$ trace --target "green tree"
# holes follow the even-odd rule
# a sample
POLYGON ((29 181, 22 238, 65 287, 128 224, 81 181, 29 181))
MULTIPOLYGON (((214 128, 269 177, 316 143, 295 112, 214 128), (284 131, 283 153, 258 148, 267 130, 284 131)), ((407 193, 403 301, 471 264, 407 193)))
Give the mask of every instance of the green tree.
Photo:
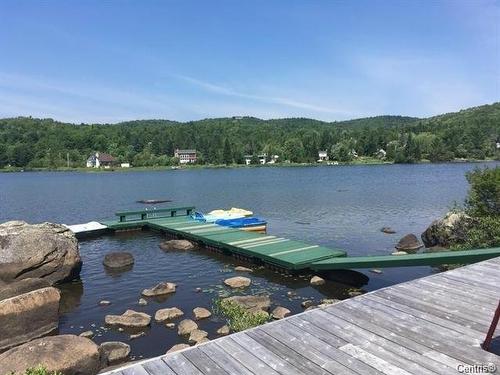
POLYGON ((233 156, 230 143, 229 142, 228 138, 226 138, 224 143, 223 156, 223 160, 224 164, 228 165, 233 163, 233 156))

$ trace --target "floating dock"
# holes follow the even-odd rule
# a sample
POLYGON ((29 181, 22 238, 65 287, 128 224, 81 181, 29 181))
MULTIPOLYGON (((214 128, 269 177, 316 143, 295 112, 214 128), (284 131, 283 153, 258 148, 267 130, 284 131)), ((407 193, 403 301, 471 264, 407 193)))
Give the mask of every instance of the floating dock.
MULTIPOLYGON (((327 306, 312 310, 176 352, 149 359, 108 372, 102 375, 167 375, 243 374, 247 375, 314 374, 339 374, 432 375, 486 373, 495 373, 500 367, 500 357, 481 348, 489 328, 500 298, 500 257, 490 260, 385 288, 327 306)), ((497 341, 500 328, 492 335, 497 341)))
POLYGON ((424 266, 436 266, 444 264, 468 264, 500 256, 500 248, 481 249, 461 251, 434 252, 402 255, 348 257, 345 251, 306 243, 268 234, 252 232, 222 226, 212 223, 206 223, 193 220, 190 215, 194 212, 195 207, 189 207, 169 208, 118 212, 116 220, 105 221, 69 226, 77 235, 81 236, 91 233, 99 233, 104 230, 119 231, 151 229, 160 231, 171 237, 188 239, 210 249, 232 255, 244 257, 251 261, 260 262, 287 270, 294 271, 307 270, 324 271, 342 269, 382 268, 387 267, 424 266))

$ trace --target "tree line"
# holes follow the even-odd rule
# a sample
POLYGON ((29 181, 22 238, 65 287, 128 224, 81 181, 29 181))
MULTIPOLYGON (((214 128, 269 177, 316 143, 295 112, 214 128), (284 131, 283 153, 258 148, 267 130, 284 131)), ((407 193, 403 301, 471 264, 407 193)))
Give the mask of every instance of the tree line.
POLYGON ((447 161, 459 158, 472 159, 500 158, 500 103, 496 103, 423 119, 398 116, 383 116, 336 122, 326 122, 304 118, 263 120, 251 117, 240 117, 208 119, 183 123, 165 120, 145 120, 108 124, 70 124, 47 119, 24 117, 0 119, 0 167, 45 168, 71 167, 83 167, 88 157, 96 151, 109 153, 122 162, 130 162, 134 166, 168 166, 178 162, 173 158, 174 148, 189 148, 198 150, 198 164, 244 164, 246 155, 278 155, 281 162, 310 163, 317 161, 319 150, 327 150, 331 160, 342 162, 351 162, 357 157, 377 157, 398 163, 413 163, 425 160, 433 162, 447 161))

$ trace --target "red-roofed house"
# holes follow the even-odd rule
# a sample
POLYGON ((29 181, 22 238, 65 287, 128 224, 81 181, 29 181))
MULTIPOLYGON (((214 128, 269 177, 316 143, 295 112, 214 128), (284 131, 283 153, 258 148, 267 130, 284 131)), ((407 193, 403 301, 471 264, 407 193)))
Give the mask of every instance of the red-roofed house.
POLYGON ((94 154, 90 156, 87 160, 86 165, 88 168, 97 168, 101 167, 108 168, 116 164, 118 162, 117 161, 114 157, 110 155, 105 153, 95 152, 94 154))

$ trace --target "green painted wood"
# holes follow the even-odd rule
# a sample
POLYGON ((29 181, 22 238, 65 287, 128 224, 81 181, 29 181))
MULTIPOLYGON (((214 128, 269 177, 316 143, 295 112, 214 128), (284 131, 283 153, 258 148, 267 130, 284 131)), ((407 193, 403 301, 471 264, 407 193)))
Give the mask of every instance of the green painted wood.
POLYGON ((400 255, 355 257, 333 258, 317 262, 311 265, 311 269, 318 270, 348 269, 355 268, 370 268, 374 267, 378 268, 391 267, 422 266, 435 266, 443 264, 467 264, 481 261, 500 256, 500 247, 498 248, 479 249, 459 251, 451 251, 427 253, 400 255))

